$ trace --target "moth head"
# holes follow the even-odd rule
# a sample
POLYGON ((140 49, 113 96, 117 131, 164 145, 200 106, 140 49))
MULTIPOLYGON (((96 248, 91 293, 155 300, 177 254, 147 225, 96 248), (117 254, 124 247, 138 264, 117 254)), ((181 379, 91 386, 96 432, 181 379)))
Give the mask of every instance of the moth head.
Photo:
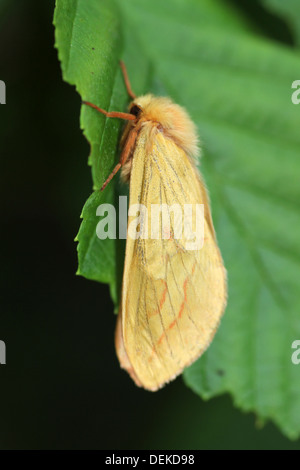
POLYGON ((132 114, 138 118, 139 118, 142 112, 142 108, 134 102, 132 102, 129 109, 130 114, 132 114))

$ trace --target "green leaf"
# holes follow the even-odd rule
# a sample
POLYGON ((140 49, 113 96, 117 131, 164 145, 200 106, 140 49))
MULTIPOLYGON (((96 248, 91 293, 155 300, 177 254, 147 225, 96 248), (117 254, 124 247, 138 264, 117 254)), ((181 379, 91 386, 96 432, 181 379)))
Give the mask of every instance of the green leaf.
POLYGON ((287 22, 290 26, 293 32, 298 46, 300 45, 300 5, 299 0, 262 0, 262 3, 271 11, 278 14, 284 18, 285 18, 287 22))
MULTIPOLYGON (((119 59, 123 46, 119 10, 113 1, 109 0, 94 1, 88 2, 84 0, 57 0, 54 18, 56 45, 62 68, 64 80, 75 86, 82 99, 90 101, 108 110, 113 109, 122 109, 126 106, 127 98, 119 68, 119 59)), ((102 115, 87 107, 82 107, 80 123, 84 133, 91 146, 89 162, 92 168, 93 184, 95 191, 88 200, 83 210, 84 219, 78 235, 78 254, 79 264, 78 273, 90 279, 110 283, 114 290, 115 278, 115 254, 116 250, 114 241, 109 239, 101 241, 96 237, 96 209, 100 203, 112 203, 114 196, 114 181, 101 196, 99 189, 109 173, 118 154, 117 144, 121 124, 119 120, 107 119, 102 115)))
MULTIPOLYGON (((183 374, 186 382, 200 396, 207 398, 230 391, 236 404, 243 410, 256 412, 260 420, 272 419, 286 435, 295 438, 300 434, 300 371, 291 361, 291 343, 300 336, 299 266, 300 262, 299 185, 300 168, 299 149, 299 108, 291 103, 291 85, 299 71, 299 57, 290 49, 255 36, 248 22, 226 3, 220 1, 172 0, 139 0, 117 1, 120 12, 113 2, 91 1, 78 1, 76 10, 72 2, 57 2, 55 19, 56 39, 65 79, 75 84, 81 96, 106 109, 126 110, 126 95, 118 69, 118 58, 125 58, 134 90, 138 93, 149 92, 168 95, 187 109, 198 126, 203 148, 201 169, 210 190, 213 217, 220 246, 228 273, 229 294, 228 305, 215 339, 205 354, 183 374)), ((118 255, 118 243, 110 240, 100 241, 95 235, 97 222, 96 209, 100 203, 117 200, 112 184, 101 196, 97 191, 88 201, 83 211, 84 219, 79 232, 79 272, 86 277, 111 284, 116 296, 120 276, 122 257, 118 255)), ((92 146, 92 169, 95 188, 99 188, 115 164, 120 126, 113 120, 107 120, 90 109, 84 109, 81 118, 82 127, 92 146)))

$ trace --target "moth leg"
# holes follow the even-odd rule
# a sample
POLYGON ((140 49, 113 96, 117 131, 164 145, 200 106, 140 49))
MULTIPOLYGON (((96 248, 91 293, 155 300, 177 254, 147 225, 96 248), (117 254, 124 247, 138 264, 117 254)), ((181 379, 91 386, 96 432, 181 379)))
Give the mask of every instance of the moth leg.
POLYGON ((106 180, 102 186, 100 190, 103 191, 107 185, 111 180, 113 177, 126 162, 135 144, 136 138, 138 133, 138 129, 137 128, 133 128, 130 132, 122 150, 120 157, 120 160, 106 180))
POLYGON ((89 106, 101 113, 110 118, 118 118, 126 120, 136 120, 136 116, 132 115, 134 114, 119 112, 114 112, 116 111, 109 112, 101 108, 90 102, 86 101, 82 101, 82 104, 89 106))

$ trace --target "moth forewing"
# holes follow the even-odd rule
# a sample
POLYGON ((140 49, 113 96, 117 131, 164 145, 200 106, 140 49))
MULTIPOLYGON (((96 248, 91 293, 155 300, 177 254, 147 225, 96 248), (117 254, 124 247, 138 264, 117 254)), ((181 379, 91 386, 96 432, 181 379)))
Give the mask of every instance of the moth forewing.
MULTIPOLYGON (((185 247, 187 242, 183 235, 181 239, 164 238, 163 233, 159 239, 146 239, 127 237, 122 293, 122 304, 121 309, 123 342, 129 365, 127 369, 131 376, 134 369, 135 382, 150 390, 156 390, 177 376, 187 366, 203 353, 210 343, 218 325, 225 306, 226 298, 226 288, 225 271, 212 226, 209 207, 206 207, 204 223, 205 243, 201 249, 189 250, 185 247)), ((204 185, 189 157, 172 139, 166 138, 160 130, 152 134, 151 152, 147 152, 150 123, 144 125, 138 136, 132 158, 129 206, 142 203, 151 214, 151 204, 156 203, 169 206, 176 204, 183 209, 185 204, 207 204, 208 199, 204 185)), ((170 232, 176 232, 171 218, 170 232)))

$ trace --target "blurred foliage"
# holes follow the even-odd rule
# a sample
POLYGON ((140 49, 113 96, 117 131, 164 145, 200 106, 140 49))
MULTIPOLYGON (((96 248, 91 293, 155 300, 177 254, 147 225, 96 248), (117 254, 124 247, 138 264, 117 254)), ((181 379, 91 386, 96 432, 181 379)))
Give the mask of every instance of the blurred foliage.
POLYGON ((298 46, 300 45, 300 2, 297 0, 261 0, 264 5, 272 11, 278 14, 287 20, 288 24, 290 24, 291 28, 294 33, 296 41, 298 46))
MULTIPOLYGON (((215 227, 228 272, 229 290, 228 306, 220 328, 209 350, 184 373, 186 383, 202 397, 209 398, 227 391, 231 393, 237 406, 247 411, 254 410, 262 421, 271 418, 289 437, 296 438, 300 431, 300 377, 297 369, 291 362, 291 343, 300 336, 299 267, 300 256, 299 193, 300 158, 299 109, 291 104, 291 84, 297 77, 300 59, 291 49, 257 36, 236 9, 221 1, 174 0, 163 2, 159 1, 133 0, 126 2, 90 1, 88 7, 84 0, 77 2, 58 0, 55 17, 56 40, 65 80, 75 85, 82 97, 106 109, 124 110, 126 93, 120 77, 118 59, 125 58, 136 93, 151 92, 170 96, 178 103, 185 106, 198 126, 204 152, 201 168, 210 189, 215 227)), ((115 289, 116 265, 122 263, 111 240, 99 241, 94 231, 97 223, 96 208, 100 202, 112 202, 112 186, 100 196, 97 191, 88 201, 83 211, 84 220, 79 233, 79 273, 88 278, 111 283, 115 289)), ((115 164, 120 125, 85 107, 81 115, 81 124, 92 148, 90 160, 95 190, 99 187, 115 164)))

